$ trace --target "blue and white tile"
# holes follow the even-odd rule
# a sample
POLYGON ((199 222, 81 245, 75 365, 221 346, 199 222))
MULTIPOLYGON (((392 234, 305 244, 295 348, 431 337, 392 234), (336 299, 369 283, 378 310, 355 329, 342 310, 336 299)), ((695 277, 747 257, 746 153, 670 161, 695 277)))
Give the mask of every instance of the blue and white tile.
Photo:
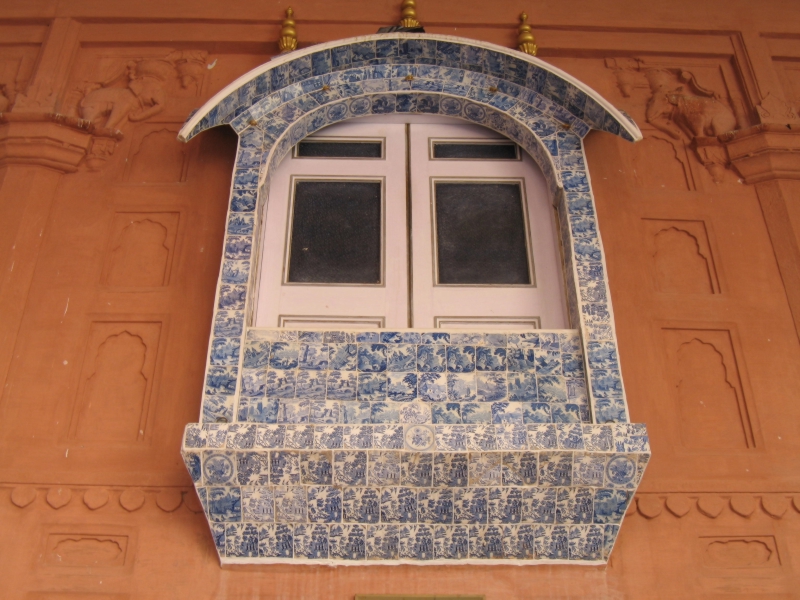
POLYGON ((447 452, 457 452, 466 450, 467 440, 466 427, 462 425, 434 425, 436 440, 436 449, 447 452))
POLYGON ((307 502, 308 520, 312 523, 339 523, 342 519, 342 490, 338 488, 327 485, 321 486, 310 486, 307 490, 307 502))
POLYGON ((241 507, 241 491, 239 487, 208 487, 208 516, 210 521, 215 523, 228 522, 240 522, 242 514, 241 507))
POLYGON ((593 514, 593 491, 589 488, 573 488, 560 488, 557 490, 556 519, 556 524, 588 524, 592 522, 593 514))
POLYGON ((387 395, 387 373, 358 373, 357 396, 359 400, 374 401, 378 401, 386 399, 387 395))
POLYGON ((430 524, 453 524, 453 490, 444 488, 423 488, 418 491, 418 522, 430 524))
POLYGON ((309 423, 310 419, 310 400, 281 399, 279 403, 278 422, 289 424, 302 424, 309 423))
POLYGON ((348 449, 368 449, 373 447, 373 425, 343 425, 343 448, 348 449))
POLYGON ((465 427, 466 433, 466 441, 467 449, 474 452, 489 452, 497 449, 497 443, 494 426, 490 424, 483 424, 479 425, 468 425, 465 427))
POLYGON ((404 403, 399 412, 400 422, 404 424, 428 424, 432 423, 431 405, 427 403, 418 401, 408 403, 404 403))
POLYGON ((456 560, 468 558, 469 554, 469 529, 467 525, 457 525, 453 526, 441 525, 436 525, 434 528, 434 555, 436 559, 456 560))
POLYGON ((452 373, 447 373, 447 399, 453 402, 468 402, 477 400, 477 381, 475 373, 452 373))
POLYGON ((319 524, 313 525, 295 525, 294 534, 294 558, 319 559, 323 560, 328 558, 328 528, 324 525, 319 524))
POLYGON ((404 452, 401 456, 401 484, 415 488, 432 487, 433 460, 433 453, 427 452, 404 452))
POLYGON ((390 425, 382 424, 373 426, 372 439, 372 448, 380 450, 399 450, 403 449, 405 445, 404 434, 404 429, 403 425, 390 425))
POLYGON ((380 344, 358 343, 358 370, 364 372, 381 372, 386 371, 387 367, 386 345, 380 344))
POLYGON ((460 403, 447 403, 441 402, 430 404, 432 413, 432 419, 434 424, 461 424, 460 403))
POLYGON ((413 400, 417 395, 417 388, 418 380, 417 373, 413 372, 387 372, 387 396, 389 400, 404 402, 413 400))
POLYGON ((470 403, 461 403, 461 419, 464 424, 492 424, 492 419, 491 404, 482 402, 474 402, 470 403))
POLYGON ((502 424, 497 424, 493 425, 498 450, 524 450, 528 447, 527 436, 525 425, 514 423, 506 423, 502 424))
POLYGON ((335 451, 333 455, 333 464, 334 470, 333 479, 334 485, 345 486, 362 486, 366 485, 367 479, 367 451, 343 451, 335 451))
POLYGON ((351 425, 367 424, 371 423, 371 406, 370 402, 360 402, 342 401, 340 407, 340 413, 343 423, 351 425))
POLYGON ((356 400, 358 374, 353 371, 329 371, 327 381, 327 398, 339 400, 356 400))
POLYGON ((468 469, 469 487, 490 486, 497 486, 501 485, 501 464, 502 454, 498 452, 470 452, 469 457, 468 469))
POLYGON ((457 346, 451 345, 447 347, 447 369, 449 373, 472 373, 475 369, 475 346, 457 346))
POLYGON ((453 520, 454 524, 466 525, 481 524, 486 524, 488 516, 488 493, 486 488, 481 487, 455 488, 453 499, 453 520))
POLYGON ((563 487, 572 485, 572 453, 560 452, 539 452, 539 486, 558 486, 563 487))
POLYGON ((269 524, 258 526, 259 538, 259 556, 265 558, 293 558, 293 537, 294 535, 293 526, 284 524, 269 524))
POLYGON ((490 402, 505 401, 508 395, 508 385, 506 373, 490 372, 478 372, 475 376, 477 393, 476 397, 479 402, 490 402))
POLYGON ((405 426, 404 439, 405 445, 405 449, 416 452, 423 452, 432 451, 435 447, 435 434, 434 427, 430 425, 423 425, 409 425, 405 426))
POLYGON ((314 439, 315 429, 314 425, 298 424, 285 425, 285 430, 284 441, 285 447, 293 449, 312 449, 314 446, 314 439))
MULTIPOLYGON (((424 402, 440 402, 448 399, 448 389, 447 376, 443 373, 424 373, 418 373, 418 395, 424 402)), ((457 386, 456 391, 460 390, 460 386, 457 386)), ((469 378, 469 373, 463 376, 469 378)), ((465 393, 469 390, 465 388, 465 393)))
POLYGON ((333 370, 353 371, 357 369, 357 362, 358 354, 356 344, 348 343, 336 343, 328 345, 329 349, 329 368, 333 370))
POLYGON ((329 533, 329 555, 331 559, 346 560, 354 561, 359 560, 364 560, 366 557, 366 529, 363 525, 357 524, 335 524, 330 526, 329 533))
POLYGON ((497 525, 473 525, 469 527, 469 558, 474 559, 500 559, 504 558, 503 551, 503 540, 501 527, 497 525))
MULTIPOLYGON (((341 449, 343 446, 343 426, 339 425, 318 425, 314 427, 314 449, 329 450, 341 449)), ((315 418, 312 412, 312 420, 315 418)))
POLYGON ((468 486, 469 480, 468 455, 466 453, 436 452, 434 455, 433 478, 433 487, 464 487, 468 486))
POLYGON ((503 554, 506 559, 525 560, 529 560, 533 558, 535 553, 535 535, 534 526, 530 525, 522 524, 520 525, 505 525, 502 527, 503 535, 503 554))
POLYGON ((342 502, 343 514, 342 519, 344 523, 362 523, 367 524, 374 523, 378 523, 380 518, 380 503, 379 492, 377 488, 357 487, 348 487, 343 490, 343 504, 342 502))
POLYGON ((243 516, 243 521, 248 522, 252 522, 269 523, 274 521, 274 499, 272 487, 264 486, 257 486, 255 487, 243 487, 241 491, 241 500, 243 516))

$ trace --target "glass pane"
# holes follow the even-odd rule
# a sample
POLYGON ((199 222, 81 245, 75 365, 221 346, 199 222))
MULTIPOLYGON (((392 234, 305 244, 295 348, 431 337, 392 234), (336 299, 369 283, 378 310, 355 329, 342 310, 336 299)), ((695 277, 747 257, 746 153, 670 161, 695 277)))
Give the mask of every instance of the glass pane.
POLYGON ((518 183, 498 183, 436 182, 435 187, 435 201, 438 273, 438 282, 444 284, 531 284, 521 187, 518 183))
POLYGON ((297 157, 338 158, 382 158, 382 141, 353 141, 319 140, 307 139, 298 143, 297 152, 297 157))
POLYGON ((382 200, 381 183, 373 181, 297 181, 295 191, 288 281, 307 283, 334 283, 377 284, 381 282, 381 244, 382 200))
POLYGON ((518 153, 517 145, 512 142, 486 143, 480 143, 472 142, 468 143, 462 142, 433 142, 433 159, 473 159, 506 160, 514 160, 518 158, 518 153))

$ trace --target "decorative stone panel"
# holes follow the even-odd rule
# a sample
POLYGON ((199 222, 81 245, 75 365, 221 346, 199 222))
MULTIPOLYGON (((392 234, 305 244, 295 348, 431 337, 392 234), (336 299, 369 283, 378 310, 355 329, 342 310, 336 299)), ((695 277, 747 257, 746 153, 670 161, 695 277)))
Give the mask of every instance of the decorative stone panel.
POLYGON ((447 36, 391 33, 335 42, 283 55, 245 75, 219 93, 189 119, 178 137, 186 141, 209 127, 228 123, 240 135, 206 374, 201 423, 188 425, 183 454, 207 514, 222 562, 407 563, 576 561, 589 563, 606 562, 624 513, 650 456, 645 426, 629 424, 602 247, 581 139, 593 128, 634 141, 642 138, 635 124, 591 89, 541 60, 493 45, 447 36), (273 169, 296 142, 330 124, 356 117, 396 113, 433 114, 466 120, 496 130, 521 145, 542 168, 558 212, 571 330, 497 334, 436 331, 304 331, 252 328, 261 217, 273 169))

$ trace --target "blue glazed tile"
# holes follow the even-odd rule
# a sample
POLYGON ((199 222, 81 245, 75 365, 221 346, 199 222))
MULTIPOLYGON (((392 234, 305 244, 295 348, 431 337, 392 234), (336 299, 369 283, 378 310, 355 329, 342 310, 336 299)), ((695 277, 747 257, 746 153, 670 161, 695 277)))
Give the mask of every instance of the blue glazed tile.
POLYGON ((307 511, 309 523, 339 523, 342 519, 342 491, 337 488, 325 485, 326 486, 312 486, 307 489, 307 511))
POLYGON ((247 283, 249 276, 250 262, 243 260, 225 260, 222 267, 221 280, 223 283, 238 284, 247 283))
POLYGON ((314 76, 328 74, 331 70, 331 55, 330 50, 322 50, 324 51, 317 52, 311 55, 312 73, 314 76))
MULTIPOLYGON (((323 341, 331 345, 331 360, 333 360, 334 354, 334 348, 339 348, 339 346, 332 346, 335 344, 352 344, 355 340, 355 333, 344 331, 325 331, 323 335, 323 341)), ((354 347, 347 350, 348 352, 352 351, 354 357, 357 353, 357 348, 354 347)))
MULTIPOLYGON (((426 402, 438 402, 446 400, 449 396, 448 391, 449 385, 444 373, 423 373, 418 373, 418 394, 421 399, 426 402)), ((468 397, 468 391, 467 386, 469 382, 462 383, 453 383, 455 391, 459 394, 463 392, 468 397)), ((468 378, 471 376, 465 373, 464 377, 468 378)), ((472 393, 474 396, 474 382, 472 388, 472 393)))
POLYGON ((565 376, 570 377, 584 379, 585 377, 585 371, 582 358, 580 355, 566 354, 561 354, 562 368, 565 376))
POLYGON ((582 426, 578 423, 566 423, 560 422, 556 424, 556 429, 559 448, 567 450, 584 450, 584 445, 583 441, 582 426))
POLYGON ((334 450, 341 449, 343 445, 343 430, 341 425, 327 425, 325 426, 318 426, 314 428, 314 441, 313 445, 315 449, 329 449, 334 450))
POLYGON ((393 343, 387 347, 387 370, 396 372, 409 371, 414 371, 416 364, 416 346, 409 344, 393 343))
POLYGON ((593 370, 590 376, 593 395, 597 398, 606 397, 617 397, 622 395, 622 382, 619 370, 593 370))
POLYGON ((607 455, 601 454, 585 454, 581 453, 574 456, 573 463, 573 481, 574 485, 579 485, 595 487, 603 487, 604 475, 607 455))
POLYGON ((524 423, 548 423, 552 422, 552 418, 550 405, 546 403, 525 403, 523 407, 523 419, 524 423))
POLYGON ((461 403, 461 414, 462 422, 466 424, 488 424, 492 423, 491 405, 490 404, 479 402, 481 403, 461 403))
MULTIPOLYGON (((389 372, 387 375, 387 395, 390 401, 411 401, 417 396, 417 374, 412 372, 389 372)), ((411 356, 413 360, 413 354, 411 356)))
POLYGON ((433 453, 403 452, 401 459, 401 484, 417 488, 422 487, 430 487, 432 484, 433 462, 433 453))
POLYGON ((242 333, 243 329, 244 313, 235 311, 217 311, 214 317, 214 326, 213 331, 215 336, 222 337, 239 337, 242 333))
POLYGON ((503 553, 506 559, 529 560, 533 558, 535 553, 535 535, 534 526, 522 524, 524 525, 505 525, 502 527, 503 535, 503 553))
POLYGON ((527 348, 509 348, 507 354, 508 370, 512 372, 534 372, 536 368, 535 354, 532 346, 527 348))
POLYGON ((329 555, 331 559, 350 560, 364 560, 366 557, 366 528, 358 524, 336 524, 330 526, 329 539, 329 555))
POLYGON ((240 310, 244 309, 246 299, 247 287, 244 285, 235 285, 221 284, 219 290, 218 308, 222 310, 240 310))
POLYGON ((447 368, 450 373, 469 373, 475 370, 475 347, 471 346, 447 346, 447 368))
POLYGON ((358 370, 365 372, 382 372, 387 370, 387 352, 386 345, 382 344, 374 344, 360 343, 358 346, 358 370))
POLYGON ((468 461, 467 453, 438 452, 434 454, 433 479, 433 483, 434 487, 467 487, 469 478, 468 461))
POLYGON ((417 352, 416 365, 418 370, 424 372, 442 372, 445 370, 446 354, 446 346, 438 344, 424 344, 416 347, 417 352))
POLYGON ((394 486, 382 488, 381 493, 380 510, 382 523, 415 523, 417 520, 417 494, 415 489, 407 487, 401 487, 394 486))
MULTIPOLYGON (((298 358, 298 362, 297 366, 302 370, 326 370, 328 367, 328 359, 329 349, 327 345, 316 343, 305 343, 300 344, 298 358)), ((292 368, 287 366, 282 366, 279 368, 292 368)), ((278 365, 271 365, 278 369, 278 365)))
POLYGON ((480 346, 476 348, 476 367, 478 371, 506 371, 506 348, 502 347, 492 347, 480 346))
POLYGON ((402 425, 389 425, 383 424, 373 426, 372 441, 372 446, 374 449, 395 450, 400 450, 405 447, 404 438, 404 429, 402 425))
POLYGON ((583 421, 580 408, 577 404, 571 404, 553 403, 551 406, 552 418, 554 423, 566 423, 577 424, 583 421))
POLYGON ((417 96, 410 94, 396 94, 396 112, 400 113, 403 112, 417 112, 417 96))
POLYGON ((327 398, 341 400, 353 400, 356 398, 357 384, 357 374, 352 371, 329 371, 327 383, 327 398))
POLYGON ((634 489, 637 478, 637 466, 635 458, 619 454, 610 457, 606 465, 606 474, 605 482, 608 487, 623 488, 627 488, 634 489))
POLYGON ((539 483, 543 486, 570 486, 572 481, 572 453, 546 452, 541 452, 539 455, 539 483))
POLYGON ((620 524, 630 501, 632 494, 624 490, 614 489, 599 489, 595 491, 593 507, 594 511, 593 522, 599 524, 620 524))
POLYGON ((280 401, 278 416, 278 422, 290 424, 305 424, 309 422, 310 418, 310 402, 306 400, 285 399, 280 401))
MULTIPOLYGON (((526 373, 514 372, 508 374, 508 397, 510 401, 533 401, 538 400, 538 390, 536 376, 532 373, 526 373)), ((516 352, 519 350, 511 349, 510 352, 516 352)))
POLYGON ((241 522, 241 491, 239 487, 210 487, 208 490, 208 515, 210 520, 217 523, 224 522, 241 522))
POLYGON ((371 408, 369 402, 343 402, 341 407, 343 412, 342 417, 343 423, 352 425, 367 424, 371 423, 371 408))
POLYGON ((474 525, 469 527, 469 557, 472 559, 500 559, 504 558, 503 549, 503 539, 501 526, 491 525, 482 526, 474 525))
POLYGON ((490 402, 505 401, 508 394, 507 378, 505 373, 487 372, 480 372, 476 374, 477 400, 480 402, 490 402))
POLYGON ((307 504, 306 487, 297 485, 279 485, 274 488, 275 508, 275 517, 277 522, 284 523, 305 523, 307 520, 307 504))
POLYGON ((308 399, 323 400, 326 395, 326 387, 327 373, 323 371, 296 371, 296 378, 295 396, 298 398, 308 399))
POLYGON ((258 531, 256 525, 247 523, 249 524, 228 524, 225 528, 225 555, 228 557, 258 557, 258 531))
POLYGON ((366 558, 369 560, 393 560, 398 558, 399 550, 399 529, 398 525, 388 524, 382 525, 370 525, 367 527, 366 542, 366 558))
POLYGON ((434 533, 432 525, 422 524, 404 524, 399 526, 399 558, 403 559, 424 560, 429 560, 434 558, 434 533))
POLYGON ((516 487, 491 487, 488 491, 488 522, 491 524, 517 524, 522 521, 523 513, 523 489, 516 487))
POLYGON ((298 367, 298 356, 300 349, 300 345, 298 344, 283 342, 275 342, 271 344, 270 355, 270 366, 274 369, 294 369, 298 367))
POLYGON ((331 401, 317 400, 309 402, 309 422, 313 424, 322 425, 330 425, 340 423, 340 417, 341 403, 336 401, 331 401))
POLYGON ((535 355, 536 371, 538 376, 555 375, 563 375, 561 359, 561 354, 558 350, 554 351, 550 351, 542 349, 536 349, 534 353, 535 355))
POLYGON ((380 514, 380 508, 378 490, 374 488, 349 487, 344 489, 342 506, 343 510, 342 522, 347 523, 359 523, 370 524, 379 522, 380 514))
POLYGON ((281 425, 257 425, 256 430, 256 439, 254 447, 261 449, 270 449, 283 447, 285 436, 285 426, 281 425))
POLYGON ((506 423, 502 424, 497 424, 493 425, 498 450, 525 450, 527 447, 527 432, 524 425, 517 423, 506 423))
POLYGON ((569 544, 568 527, 557 525, 552 527, 546 527, 540 536, 538 530, 535 541, 537 558, 556 560, 565 560, 569 559, 569 544))
POLYGON ((469 549, 469 533, 468 526, 464 525, 457 525, 453 526, 443 525, 438 525, 434 527, 434 555, 436 559, 443 559, 454 560, 467 558, 469 549))
POLYGON ((202 472, 203 480, 206 485, 223 485, 230 484, 235 482, 235 453, 230 451, 219 451, 215 450, 211 451, 203 451, 202 472))
POLYGON ((399 423, 399 416, 400 404, 396 402, 371 402, 371 417, 370 422, 376 424, 399 423))
POLYGON ((520 403, 496 402, 492 404, 492 422, 495 424, 516 424, 521 425, 524 423, 523 412, 523 405, 520 403))
POLYGON ((603 527, 594 525, 573 525, 569 527, 569 556, 570 560, 600 560, 603 548, 603 527))
POLYGON ((259 547, 259 557, 268 558, 293 558, 293 527, 289 525, 281 524, 258 525, 259 547))
POLYGON ((241 501, 244 521, 266 523, 274 521, 274 501, 273 490, 268 487, 243 487, 241 492, 243 497, 241 501))
POLYGON ((502 453, 502 485, 525 486, 536 485, 538 478, 538 455, 534 452, 506 452, 502 453))
POLYGON ((229 396, 204 395, 203 402, 203 423, 212 423, 216 422, 225 423, 233 421, 234 411, 234 406, 233 397, 229 396))
POLYGON ((488 423, 484 423, 479 425, 468 425, 466 428, 466 446, 468 450, 479 452, 479 451, 486 452, 496 450, 497 444, 494 427, 488 423))
POLYGON ((502 455, 498 452, 471 452, 469 455, 469 462, 468 466, 469 474, 469 487, 490 486, 497 486, 501 485, 501 463, 502 455))
POLYGON ((538 395, 539 401, 552 403, 565 402, 567 398, 566 393, 566 384, 564 378, 556 375, 544 375, 542 376, 537 376, 538 395))
POLYGON ((558 446, 556 428, 555 424, 545 423, 537 424, 527 425, 528 448, 532 450, 541 450, 556 449, 558 446))
POLYGON ((293 398, 295 395, 296 371, 292 370, 279 370, 271 369, 267 372, 266 387, 267 396, 275 398, 293 398))
POLYGON ((345 45, 330 49, 331 59, 331 66, 333 70, 347 66, 352 62, 351 53, 351 45, 345 45))
POLYGON ((214 365, 237 365, 239 361, 240 340, 233 338, 214 338, 211 343, 210 363, 214 365))
POLYGON ((550 487, 532 487, 523 489, 523 522, 545 524, 553 524, 555 520, 557 489, 550 487))
POLYGON ((616 344, 612 341, 605 341, 603 342, 590 342, 587 344, 588 358, 588 362, 591 369, 619 369, 619 365, 616 344))
POLYGON ((334 468, 333 479, 334 485, 347 486, 361 486, 366 485, 367 479, 367 451, 335 451, 333 456, 334 460, 333 466, 334 468))
POLYGON ((447 489, 424 488, 419 490, 418 495, 418 522, 432 524, 452 524, 453 520, 453 490, 447 489))
POLYGON ((391 39, 393 40, 378 40, 376 43, 375 56, 378 58, 395 57, 398 53, 398 40, 391 39))
POLYGON ((361 400, 384 400, 387 395, 387 373, 359 373, 358 378, 357 397, 361 400))
POLYGON ((466 525, 483 524, 487 523, 488 509, 488 494, 486 488, 472 488, 461 488, 454 490, 453 511, 453 523, 459 525, 466 525))
POLYGON ((366 114, 370 112, 371 108, 371 102, 369 98, 365 97, 361 97, 349 101, 348 106, 349 111, 352 116, 361 116, 366 114))
POLYGON ((270 460, 269 471, 270 483, 274 485, 284 485, 297 484, 301 481, 300 458, 299 452, 295 451, 282 450, 270 452, 270 460))
POLYGON ((457 402, 466 402, 476 400, 477 388, 476 377, 474 373, 447 373, 447 397, 450 401, 457 402))
POLYGON ((396 109, 396 96, 389 94, 384 94, 372 98, 372 107, 371 109, 373 114, 387 114, 394 113, 396 109))
POLYGON ((340 102, 335 104, 329 105, 326 110, 326 116, 327 120, 331 123, 339 121, 345 118, 347 114, 347 104, 344 102, 340 102))
POLYGON ((294 554, 295 558, 317 559, 328 559, 328 528, 324 525, 318 524, 316 525, 296 525, 294 529, 294 554))
POLYGON ((450 344, 450 334, 445 332, 427 332, 421 334, 420 344, 450 344))
POLYGON ((209 395, 216 395, 225 396, 234 394, 236 389, 236 382, 238 370, 236 367, 210 366, 207 371, 205 389, 205 393, 209 395))
POLYGON ((433 423, 440 424, 461 424, 460 403, 433 403, 431 406, 433 423))
POLYGON ((556 524, 588 524, 592 522, 593 512, 593 491, 587 488, 562 488, 557 490, 556 517, 556 524))

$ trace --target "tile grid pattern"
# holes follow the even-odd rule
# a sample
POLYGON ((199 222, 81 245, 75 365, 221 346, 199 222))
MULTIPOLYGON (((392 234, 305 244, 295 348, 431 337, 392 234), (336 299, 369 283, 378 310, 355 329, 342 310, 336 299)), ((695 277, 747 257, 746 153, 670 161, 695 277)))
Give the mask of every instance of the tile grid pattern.
MULTIPOLYGON (((581 138, 593 127, 631 139, 636 125, 619 123, 591 95, 525 57, 441 36, 409 36, 409 40, 374 36, 315 51, 311 48, 278 60, 207 111, 186 138, 227 121, 238 131, 240 142, 234 175, 203 401, 201 433, 210 428, 279 428, 282 443, 228 458, 234 466, 225 485, 194 477, 205 470, 205 454, 185 448, 184 455, 205 506, 223 561, 263 562, 317 560, 508 560, 606 561, 620 522, 587 520, 504 521, 496 515, 484 521, 322 521, 310 519, 312 495, 315 506, 341 505, 347 500, 322 484, 306 488, 304 465, 316 464, 335 475, 338 453, 358 449, 367 465, 383 463, 372 454, 389 452, 403 466, 407 452, 427 452, 433 469, 444 460, 466 474, 464 494, 485 494, 489 507, 512 494, 522 515, 535 504, 536 485, 520 492, 504 478, 506 460, 549 465, 549 451, 562 450, 560 460, 572 470, 592 452, 574 440, 581 427, 620 427, 626 442, 607 452, 639 453, 632 458, 634 491, 649 454, 644 426, 629 424, 619 365, 602 248, 581 138), (258 264, 259 217, 273 169, 297 141, 329 124, 360 116, 403 112, 452 116, 490 127, 519 143, 542 168, 557 205, 571 324, 579 331, 495 334, 431 332, 305 332, 246 328, 254 304, 250 289, 251 265, 258 264), (278 515, 277 495, 290 488, 287 510, 305 510, 306 520, 249 521, 241 517, 252 482, 239 475, 257 464, 274 515, 278 515), (300 464, 300 482, 272 477, 277 463, 300 464), (218 515, 237 505, 239 520, 218 515), (573 446, 560 447, 563 432, 570 431, 573 446), (469 479, 475 469, 498 475, 469 479), (341 546, 364 548, 347 557, 341 546), (417 540, 414 552, 397 540, 417 540)), ((402 494, 404 506, 423 506, 424 485, 409 493, 407 483, 372 478, 368 487, 346 486, 339 491, 346 494, 360 490, 391 503, 402 494)), ((581 488, 578 477, 556 483, 555 500, 580 496, 582 505, 605 498, 607 479, 581 488)), ((595 471, 627 464, 605 457, 602 469, 594 456, 595 471)), ((432 479, 430 493, 442 483, 432 479)))
POLYGON ((478 426, 437 426, 435 441, 423 450, 415 449, 417 425, 349 426, 225 424, 189 424, 184 440, 183 455, 206 513, 218 551, 224 562, 274 562, 303 560, 336 564, 378 560, 425 564, 438 561, 516 562, 561 561, 600 562, 607 560, 624 515, 649 459, 649 447, 643 425, 540 424, 524 426, 496 426, 496 442, 490 442, 478 426), (476 435, 463 434, 470 427, 476 435))

